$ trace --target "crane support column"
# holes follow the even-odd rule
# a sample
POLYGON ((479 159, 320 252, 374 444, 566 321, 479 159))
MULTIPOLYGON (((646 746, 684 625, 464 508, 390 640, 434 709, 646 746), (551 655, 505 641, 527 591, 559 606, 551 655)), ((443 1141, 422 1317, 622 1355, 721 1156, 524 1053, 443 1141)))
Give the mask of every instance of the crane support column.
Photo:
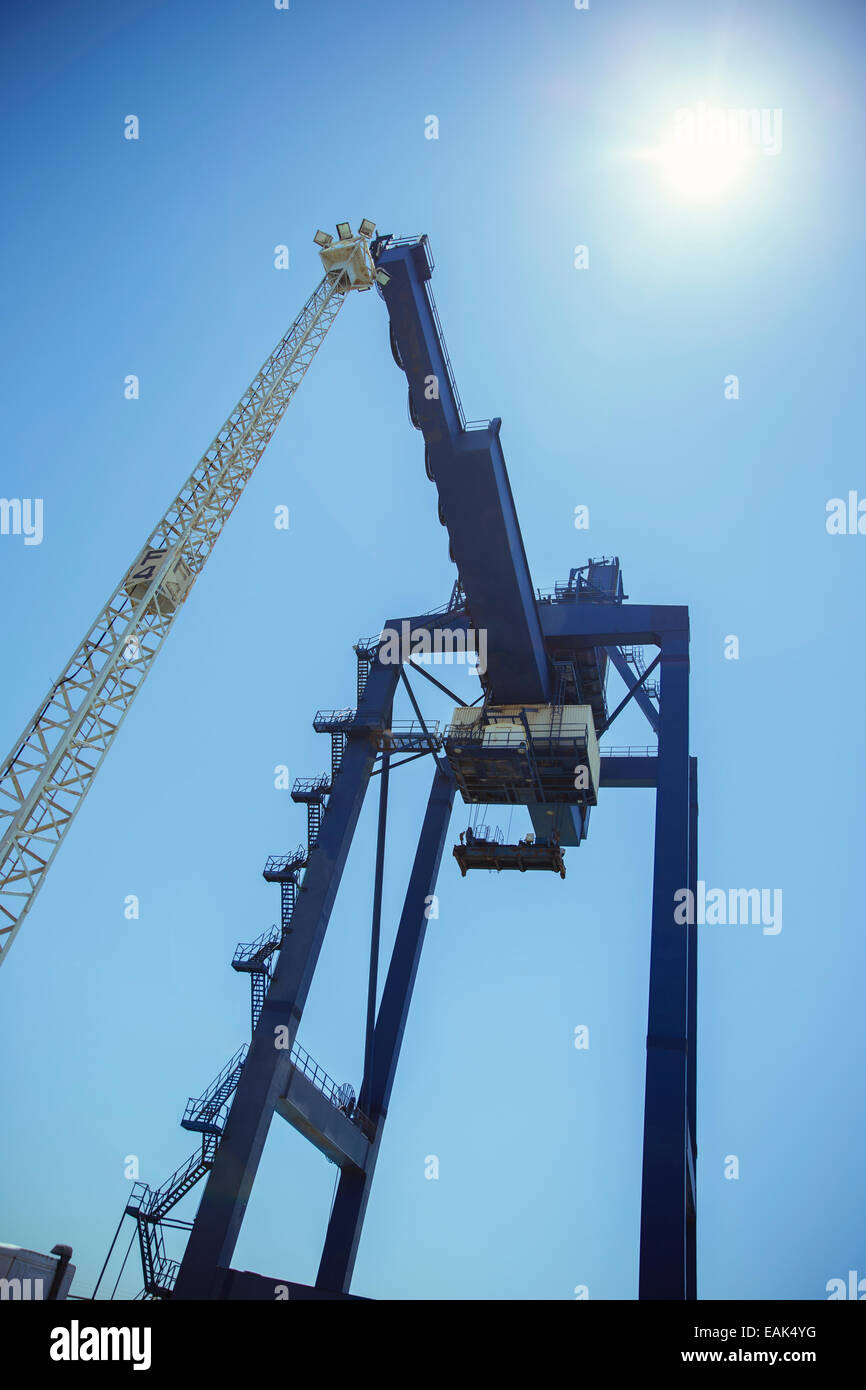
MULTIPOLYGON (((696 919, 688 927, 688 1005, 687 1028, 688 1047, 687 1058, 687 1102, 689 1185, 687 1193, 691 1200, 688 1206, 686 1232, 686 1299, 697 1299, 696 1240, 696 1196, 697 1148, 696 1144, 697 1038, 697 941, 698 925, 696 919)), ((698 870, 698 773, 697 758, 691 757, 689 761, 689 884, 692 894, 692 902, 696 902, 698 870)))
POLYGON ((349 735, 315 847, 311 852, 292 919, 292 932, 283 945, 252 1041, 228 1119, 186 1249, 174 1293, 179 1300, 212 1298, 218 1271, 229 1267, 276 1103, 285 1092, 291 1067, 291 1052, 376 757, 379 733, 388 726, 400 666, 384 664, 377 659, 372 667, 349 735))
POLYGON ((687 1116, 689 927, 675 922, 676 894, 690 886, 690 767, 688 741, 688 633, 666 633, 662 639, 654 873, 650 963, 641 1222, 639 1298, 677 1300, 686 1299, 686 1254, 690 1175, 687 1154, 689 1141, 687 1116))
POLYGON ((435 773, 376 1023, 371 1077, 365 1076, 362 1094, 369 1095, 369 1113, 377 1131, 364 1173, 342 1169, 317 1277, 316 1288, 348 1293, 411 1000, 426 931, 428 902, 434 892, 457 786, 449 768, 435 773))
MULTIPOLYGON (((679 1300, 695 1297, 695 1074, 697 923, 676 923, 677 891, 697 886, 697 766, 689 756, 689 622, 685 606, 548 604, 539 610, 545 640, 560 652, 593 646, 656 645, 661 651, 659 707, 658 756, 655 760, 656 802, 641 1215, 639 1298, 679 1300)), ((637 778, 642 759, 623 759, 623 764, 634 762, 637 778)))

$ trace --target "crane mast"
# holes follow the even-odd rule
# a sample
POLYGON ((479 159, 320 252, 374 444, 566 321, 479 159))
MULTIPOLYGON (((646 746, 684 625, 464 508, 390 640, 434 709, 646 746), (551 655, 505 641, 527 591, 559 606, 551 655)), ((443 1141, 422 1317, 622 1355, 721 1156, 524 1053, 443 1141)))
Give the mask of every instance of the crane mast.
POLYGON ((0 959, 2 963, 89 788, 153 662, 295 392, 351 289, 369 290, 377 274, 368 246, 375 225, 365 218, 357 236, 346 223, 338 223, 336 240, 323 231, 316 234, 324 275, 153 530, 131 568, 123 576, 22 733, 0 770, 0 959))

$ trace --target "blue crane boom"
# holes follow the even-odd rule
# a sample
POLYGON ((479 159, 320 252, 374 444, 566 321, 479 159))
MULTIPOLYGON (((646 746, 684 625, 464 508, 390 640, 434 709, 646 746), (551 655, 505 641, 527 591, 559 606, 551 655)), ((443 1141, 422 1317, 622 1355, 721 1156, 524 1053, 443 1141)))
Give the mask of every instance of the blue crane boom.
POLYGON ((487 632, 487 673, 492 698, 499 704, 545 702, 551 699, 552 678, 523 542, 500 441, 498 419, 467 427, 435 308, 428 287, 433 265, 426 235, 409 241, 382 239, 372 247, 377 266, 390 278, 380 289, 389 311, 394 352, 407 377, 413 418, 423 433, 428 472, 437 486, 440 510, 473 623, 487 632))
MULTIPOLYGON (((499 435, 500 419, 467 424, 429 284, 434 264, 426 236, 409 239, 378 238, 370 247, 379 273, 379 288, 389 312, 392 350, 408 381, 410 417, 424 435, 426 469, 438 492, 440 519, 448 531, 451 557, 457 567, 472 625, 486 633, 486 687, 490 702, 501 706, 551 703, 555 696, 554 672, 545 639, 499 435)), ((555 828, 563 845, 579 845, 587 830, 589 807, 563 804, 554 810, 529 802, 528 808, 536 833, 546 836, 555 828)), ((604 653, 593 656, 600 707, 604 711, 604 653)))

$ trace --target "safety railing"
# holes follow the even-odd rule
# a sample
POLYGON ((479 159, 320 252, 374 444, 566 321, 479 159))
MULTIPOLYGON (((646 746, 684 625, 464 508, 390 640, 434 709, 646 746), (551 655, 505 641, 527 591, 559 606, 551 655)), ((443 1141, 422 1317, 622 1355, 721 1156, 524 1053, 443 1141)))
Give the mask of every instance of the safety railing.
POLYGON ((473 828, 472 833, 473 839, 470 841, 466 839, 466 843, 470 845, 478 842, 498 844, 503 844, 503 833, 498 826, 491 826, 484 824, 473 828))
POLYGON ((294 1068, 299 1071, 324 1095, 327 1100, 361 1128, 366 1137, 371 1138, 374 1127, 371 1120, 356 1105, 350 1110, 347 1104, 345 1086, 338 1085, 334 1080, 311 1056, 311 1055, 295 1041, 291 1054, 291 1061, 294 1068))
MULTIPOLYGON (((423 236, 417 235, 395 236, 387 236, 375 238, 378 245, 378 249, 386 249, 393 246, 414 245, 419 245, 423 239, 423 236)), ((435 268, 428 241, 427 253, 431 268, 435 268)))
POLYGON ((291 794, 293 798, 316 795, 328 792, 330 788, 330 779, 326 773, 314 777, 302 778, 296 778, 291 789, 291 794))
POLYGON ((236 1052, 200 1097, 189 1097, 181 1123, 186 1128, 195 1125, 210 1125, 222 1132, 232 1099, 249 1046, 244 1043, 236 1052))
MULTIPOLYGON (((457 745, 473 744, 498 749, 509 746, 517 749, 530 742, 530 738, 525 729, 506 728, 502 723, 492 721, 484 723, 464 724, 451 724, 446 727, 443 734, 446 744, 457 745)), ((559 720, 553 720, 548 724, 535 724, 531 726, 531 740, 533 745, 555 744, 570 745, 576 742, 586 742, 590 728, 586 722, 574 723, 567 722, 561 726, 559 720)), ((454 751, 460 751, 455 745, 454 751)))
POLYGON ((313 721, 313 729, 319 732, 326 731, 338 727, 345 727, 352 724, 357 714, 357 709, 347 707, 342 709, 317 711, 313 721))
POLYGON ((307 849, 302 843, 291 853, 280 856, 270 856, 267 861, 263 872, 265 876, 281 873, 290 873, 303 866, 307 859, 307 849))
POLYGON ((292 1049, 291 1057, 292 1065, 310 1080, 326 1097, 333 1104, 339 1108, 341 1101, 339 1095, 340 1088, 324 1069, 299 1044, 295 1043, 292 1049))
POLYGON ((438 735, 439 729, 439 720, 426 720, 426 730, 418 720, 400 720, 392 721, 388 728, 382 731, 386 734, 391 733, 398 736, 402 736, 428 733, 432 736, 438 735))
POLYGON ((171 1176, 157 1189, 152 1192, 145 1208, 142 1209, 142 1215, 151 1221, 160 1219, 162 1215, 180 1200, 209 1168, 215 1151, 215 1137, 206 1136, 205 1147, 195 1151, 185 1163, 179 1166, 171 1176))
POLYGON ((265 931, 251 943, 239 943, 232 959, 232 965, 235 969, 240 965, 248 964, 261 954, 275 950, 280 943, 282 936, 281 929, 275 925, 265 931))

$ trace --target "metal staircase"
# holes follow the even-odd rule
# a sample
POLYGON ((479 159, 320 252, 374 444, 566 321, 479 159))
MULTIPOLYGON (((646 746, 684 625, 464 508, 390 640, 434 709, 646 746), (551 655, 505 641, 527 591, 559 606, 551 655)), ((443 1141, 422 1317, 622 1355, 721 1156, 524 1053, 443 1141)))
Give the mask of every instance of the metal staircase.
POLYGON ((252 943, 238 945, 232 961, 232 968, 239 972, 250 974, 251 987, 251 1033, 255 1032, 270 979, 274 954, 279 948, 285 936, 291 929, 290 924, 297 888, 297 882, 293 878, 281 883, 282 909, 282 929, 275 926, 264 933, 252 943))
MULTIPOLYGON (((642 677, 646 669, 646 664, 643 647, 637 646, 623 646, 619 648, 623 657, 636 673, 638 680, 642 677)), ((651 699, 658 702, 659 694, 659 684, 657 680, 645 681, 643 688, 646 695, 651 699)))
MULTIPOLYGON (((169 1217, 169 1213, 211 1171, 249 1050, 245 1042, 235 1053, 201 1095, 189 1098, 180 1122, 184 1129, 201 1134, 201 1146, 156 1190, 143 1181, 135 1181, 124 1214, 135 1218, 143 1273, 142 1299, 170 1298, 181 1263, 166 1254, 165 1229, 189 1231, 193 1223, 169 1217)), ((318 712, 313 728, 331 734, 331 773, 294 781, 292 800, 307 807, 307 845, 300 844, 287 854, 269 857, 262 874, 266 881, 281 885, 281 920, 250 943, 239 943, 230 962, 234 970, 251 978, 251 1033, 256 1031, 278 953, 292 929, 292 918, 303 872, 316 845, 356 709, 318 712)), ((363 1151, 373 1138, 373 1125, 356 1104, 352 1085, 336 1083, 296 1041, 291 1051, 292 1081, 276 1109, 333 1162, 363 1162, 363 1151)), ((373 655, 358 650, 358 694, 362 697, 373 655)))
POLYGON ((308 827, 308 848, 312 849, 316 844, 327 797, 331 787, 330 780, 325 773, 313 778, 297 778, 293 784, 291 795, 293 802, 307 805, 308 827))
POLYGON ((218 1137, 223 1130, 231 1097, 237 1085, 249 1047, 245 1043, 237 1051, 200 1098, 190 1098, 180 1124, 184 1129, 218 1137))
POLYGON ((168 1213, 198 1182, 211 1169, 222 1129, 217 1132, 203 1133, 201 1146, 155 1192, 144 1182, 135 1182, 125 1212, 136 1220, 143 1275, 143 1297, 153 1299, 170 1297, 180 1263, 166 1256, 163 1227, 168 1225, 175 1229, 190 1229, 191 1223, 164 1220, 168 1213))

